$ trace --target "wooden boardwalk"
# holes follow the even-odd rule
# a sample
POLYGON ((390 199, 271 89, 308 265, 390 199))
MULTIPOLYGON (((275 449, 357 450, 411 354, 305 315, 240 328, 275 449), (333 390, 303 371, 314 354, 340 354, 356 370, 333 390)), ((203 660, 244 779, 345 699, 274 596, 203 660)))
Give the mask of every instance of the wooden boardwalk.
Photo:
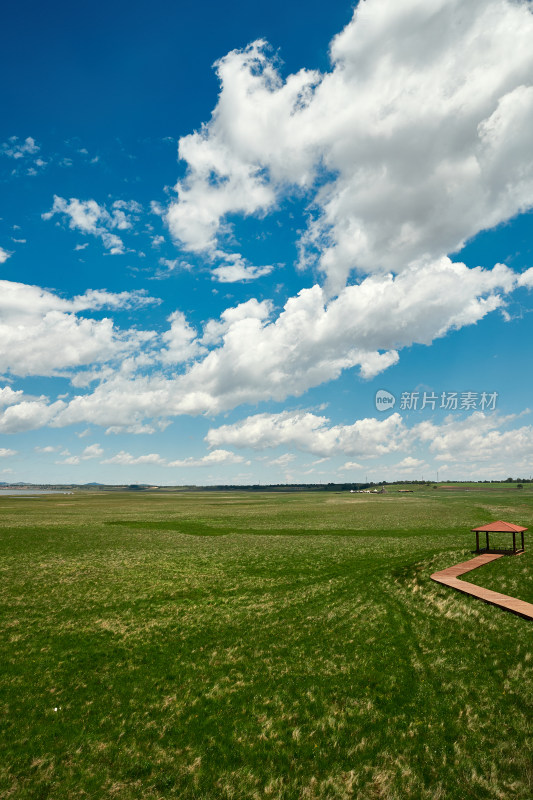
POLYGON ((458 576, 462 575, 502 557, 502 553, 487 553, 435 573, 430 576, 432 580, 455 589, 466 594, 470 595, 509 611, 527 619, 533 619, 533 604, 460 580, 458 576))

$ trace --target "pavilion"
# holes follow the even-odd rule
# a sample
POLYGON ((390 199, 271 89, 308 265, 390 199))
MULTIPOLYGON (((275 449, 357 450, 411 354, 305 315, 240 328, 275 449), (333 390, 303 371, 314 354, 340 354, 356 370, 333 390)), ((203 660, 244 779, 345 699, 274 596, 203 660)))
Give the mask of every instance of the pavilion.
POLYGON ((512 551, 515 554, 523 552, 525 548, 524 539, 524 533, 527 528, 500 520, 486 525, 471 529, 476 535, 476 551, 480 553, 479 536, 479 532, 484 532, 486 537, 486 552, 490 552, 489 537, 490 532, 499 532, 512 533, 513 542, 512 551), (516 534, 521 533, 521 548, 517 549, 516 542, 516 534))

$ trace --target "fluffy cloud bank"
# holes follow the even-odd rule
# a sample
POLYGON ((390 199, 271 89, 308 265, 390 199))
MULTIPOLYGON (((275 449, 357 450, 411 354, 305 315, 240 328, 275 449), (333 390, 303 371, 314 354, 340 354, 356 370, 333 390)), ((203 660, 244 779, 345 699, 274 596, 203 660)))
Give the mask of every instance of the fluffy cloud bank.
POLYGON ((378 456, 397 451, 404 445, 407 434, 401 415, 396 412, 383 420, 372 418, 359 420, 351 425, 328 425, 330 419, 307 412, 283 412, 279 414, 258 414, 232 425, 226 425, 209 431, 206 439, 210 447, 228 443, 238 448, 250 448, 259 450, 281 446, 289 446, 323 457, 340 454, 367 456, 378 456))
POLYGON ((416 427, 416 435, 419 440, 429 444, 429 449, 437 462, 458 463, 493 463, 509 462, 517 468, 523 469, 530 473, 533 466, 533 426, 527 425, 509 430, 500 430, 503 426, 515 420, 515 416, 503 417, 476 412, 462 421, 449 417, 442 425, 436 425, 429 421, 421 423, 416 427))
POLYGON ((153 334, 134 331, 125 333, 116 330, 110 317, 98 320, 79 316, 79 312, 98 310, 106 306, 116 310, 124 308, 134 308, 159 301, 138 292, 111 293, 101 290, 89 290, 84 294, 69 300, 36 286, 7 281, 0 281, 0 338, 2 345, 0 352, 0 372, 11 372, 19 376, 60 374, 71 369, 121 356, 139 348, 143 341, 149 340, 153 334))
POLYGON ((184 373, 168 377, 160 374, 142 377, 115 374, 99 385, 92 394, 76 397, 58 417, 55 424, 63 425, 85 421, 111 426, 141 424, 144 418, 182 414, 218 413, 245 403, 255 403, 269 399, 281 400, 338 377, 342 370, 358 366, 363 376, 371 378, 398 360, 398 350, 415 342, 427 344, 451 330, 475 323, 503 303, 503 295, 517 285, 518 276, 501 264, 491 270, 473 269, 442 259, 438 264, 422 264, 394 278, 390 275, 368 277, 361 284, 347 287, 329 303, 325 292, 319 285, 303 291, 289 300, 279 315, 271 319, 271 304, 253 300, 224 312, 220 320, 207 322, 201 339, 179 314, 172 318, 171 330, 164 336, 169 345, 163 352, 163 360, 176 363, 180 352, 194 354, 195 348, 220 343, 191 364, 184 373))
MULTIPOLYGON (((278 447, 289 448, 324 457, 332 457, 345 455, 376 459, 399 452, 416 453, 407 455, 397 463, 377 468, 380 475, 395 476, 429 470, 428 461, 433 459, 439 469, 445 462, 447 470, 484 469, 484 473, 495 476, 506 472, 530 474, 533 466, 533 425, 525 425, 509 428, 518 421, 517 415, 501 416, 497 413, 475 412, 463 418, 450 415, 440 423, 425 420, 408 428, 399 412, 382 419, 371 418, 359 420, 350 425, 332 425, 328 418, 303 411, 288 411, 277 414, 257 414, 233 424, 210 429, 206 437, 209 447, 230 446, 258 451, 278 447)), ((348 460, 340 470, 361 469, 361 464, 348 460)))
POLYGON ((73 374, 73 385, 83 386, 96 379, 100 382, 91 393, 78 395, 67 404, 56 406, 55 426, 88 421, 116 429, 144 430, 143 421, 182 414, 219 413, 242 404, 301 395, 310 388, 338 377, 343 370, 358 367, 363 377, 372 377, 398 361, 398 351, 414 343, 429 344, 449 331, 473 324, 503 304, 506 293, 531 283, 529 271, 519 276, 502 264, 491 270, 472 269, 443 257, 438 263, 420 264, 396 276, 370 276, 357 285, 346 286, 335 299, 328 300, 326 292, 317 285, 291 298, 276 317, 271 302, 253 300, 225 310, 219 319, 207 321, 201 333, 190 325, 181 311, 169 315, 170 328, 162 333, 116 330, 111 319, 95 320, 77 316, 80 309, 99 309, 105 304, 117 309, 150 301, 145 296, 127 293, 115 294, 94 290, 68 301, 36 287, 5 282, 0 297, 0 334, 9 345, 0 356, 0 368, 19 374, 55 375, 88 364, 105 365, 93 372, 73 374), (150 369, 149 375, 138 374, 143 365, 150 369), (112 364, 121 358, 120 371, 112 364))
POLYGON ((529 2, 515 0, 368 0, 358 4, 352 20, 331 44, 332 69, 324 74, 304 69, 283 79, 263 40, 227 55, 216 64, 222 89, 211 119, 200 131, 180 139, 179 153, 189 169, 177 186, 177 200, 169 207, 167 219, 171 232, 186 250, 213 252, 225 235, 228 214, 266 214, 289 193, 306 191, 314 209, 301 240, 302 264, 316 263, 336 293, 352 272, 399 271, 422 257, 433 260, 460 249, 468 238, 533 206, 533 152, 529 143, 533 119, 533 18, 529 2))

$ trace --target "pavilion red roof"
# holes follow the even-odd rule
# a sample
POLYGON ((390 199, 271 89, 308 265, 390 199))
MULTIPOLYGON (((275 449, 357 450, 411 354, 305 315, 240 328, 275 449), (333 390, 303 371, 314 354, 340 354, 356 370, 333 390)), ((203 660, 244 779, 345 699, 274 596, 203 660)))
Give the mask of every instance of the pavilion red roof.
POLYGON ((525 527, 499 520, 486 525, 471 529, 474 532, 478 531, 481 532, 522 532, 528 529, 525 527))

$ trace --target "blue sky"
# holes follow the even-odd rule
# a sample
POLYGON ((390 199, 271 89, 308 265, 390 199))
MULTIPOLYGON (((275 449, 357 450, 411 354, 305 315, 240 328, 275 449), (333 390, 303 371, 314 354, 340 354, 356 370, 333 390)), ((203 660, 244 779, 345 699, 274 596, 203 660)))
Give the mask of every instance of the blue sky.
POLYGON ((358 7, 342 2, 283 3, 97 3, 89 7, 21 3, 6 10, 0 143, 0 481, 186 484, 311 482, 414 479, 494 479, 533 474, 531 342, 532 329, 533 69, 531 4, 521 0, 367 0, 358 7), (394 405, 376 407, 378 390, 393 394, 394 405))

